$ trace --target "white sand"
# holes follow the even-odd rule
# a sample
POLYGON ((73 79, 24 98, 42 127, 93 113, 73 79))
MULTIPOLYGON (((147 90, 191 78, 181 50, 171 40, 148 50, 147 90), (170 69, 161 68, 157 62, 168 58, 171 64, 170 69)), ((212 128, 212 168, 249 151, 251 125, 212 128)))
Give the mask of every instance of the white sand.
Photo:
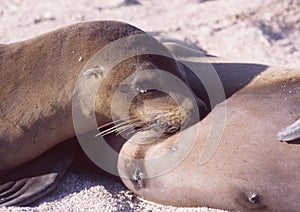
MULTIPOLYGON (((34 0, 30 1, 20 0, 5 0, 0 2, 0 43, 8 43, 26 39, 40 34, 75 22, 93 20, 102 20, 106 19, 126 21, 146 31, 162 33, 169 36, 194 43, 211 54, 218 55, 235 60, 253 62, 258 62, 296 67, 300 67, 300 0, 251 0, 218 0, 214 1, 184 0, 163 1, 159 0, 139 0, 141 5, 126 6, 118 7, 122 0, 100 1, 102 0, 34 0)), ((142 201, 126 190, 123 185, 108 178, 92 174, 76 173, 69 172, 64 180, 55 191, 31 207, 23 208, 16 207, 0 208, 1 211, 102 211, 110 210, 117 211, 161 211, 186 211, 186 209, 167 207, 142 201)), ((205 208, 194 208, 189 211, 219 211, 205 208)))

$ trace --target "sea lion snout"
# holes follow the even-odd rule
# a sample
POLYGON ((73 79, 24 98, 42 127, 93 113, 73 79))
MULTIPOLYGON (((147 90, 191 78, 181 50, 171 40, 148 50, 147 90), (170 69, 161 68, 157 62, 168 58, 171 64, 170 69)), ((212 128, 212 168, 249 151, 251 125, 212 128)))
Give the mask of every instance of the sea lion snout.
POLYGON ((136 124, 137 127, 144 129, 152 129, 162 134, 172 134, 177 132, 182 129, 186 128, 193 124, 190 120, 192 120, 191 116, 197 116, 194 111, 198 111, 197 105, 194 105, 192 101, 187 98, 181 98, 179 102, 177 102, 169 95, 165 93, 157 91, 150 91, 152 92, 142 93, 134 98, 131 105, 130 109, 130 113, 132 117, 138 117, 139 121, 136 124))
MULTIPOLYGON (((194 94, 185 92, 190 90, 189 86, 180 78, 184 77, 179 74, 180 72, 177 68, 173 67, 176 71, 177 75, 172 74, 172 71, 168 72, 162 70, 154 64, 146 61, 142 63, 134 66, 135 71, 134 76, 130 84, 130 88, 131 92, 138 92, 139 94, 135 97, 131 103, 130 114, 135 117, 139 117, 143 124, 140 127, 148 129, 152 129, 163 134, 172 134, 199 121, 199 110, 207 110, 205 103, 200 101, 194 94), (197 121, 191 122, 193 116, 197 117, 197 121)), ((161 58, 163 62, 167 58, 161 58)), ((175 60, 173 64, 177 64, 175 60)))

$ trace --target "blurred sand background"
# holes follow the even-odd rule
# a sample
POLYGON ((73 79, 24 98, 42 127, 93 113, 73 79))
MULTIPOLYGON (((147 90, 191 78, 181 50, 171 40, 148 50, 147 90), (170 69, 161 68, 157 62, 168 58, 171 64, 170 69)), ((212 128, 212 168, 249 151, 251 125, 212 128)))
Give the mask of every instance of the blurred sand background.
MULTIPOLYGON (((155 32, 195 44, 209 53, 238 61, 263 63, 275 65, 285 65, 291 67, 300 67, 300 0, 213 0, 209 1, 201 0, 175 0, 171 1, 155 0, 130 0, 126 1, 122 0, 62 0, 0 0, 0 43, 10 43, 26 39, 72 23, 93 20, 118 20, 128 22, 148 32, 155 32)), ((131 193, 120 183, 109 177, 89 173, 70 171, 58 188, 54 192, 30 207, 22 208, 16 207, 0 208, 1 211, 161 211, 186 211, 186 209, 158 205, 142 200, 131 193)), ((190 208, 189 211, 219 211, 213 209, 203 208, 190 208)))

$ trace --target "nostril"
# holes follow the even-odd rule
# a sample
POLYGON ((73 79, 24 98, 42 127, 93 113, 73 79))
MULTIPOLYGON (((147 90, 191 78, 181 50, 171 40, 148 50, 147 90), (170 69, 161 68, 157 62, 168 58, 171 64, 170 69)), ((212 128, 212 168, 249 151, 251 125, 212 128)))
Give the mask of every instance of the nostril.
POLYGON ((167 134, 171 134, 176 132, 180 129, 177 127, 171 126, 167 128, 166 131, 167 134))
POLYGON ((259 203, 259 197, 257 193, 252 192, 248 194, 247 195, 249 202, 254 203, 252 204, 259 203))

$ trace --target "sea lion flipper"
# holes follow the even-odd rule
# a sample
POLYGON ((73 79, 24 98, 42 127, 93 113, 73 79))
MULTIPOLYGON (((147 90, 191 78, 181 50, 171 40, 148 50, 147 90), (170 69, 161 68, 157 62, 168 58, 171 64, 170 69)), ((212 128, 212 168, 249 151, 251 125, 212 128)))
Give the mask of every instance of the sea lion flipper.
POLYGON ((281 141, 289 142, 295 140, 300 139, 300 119, 290 125, 286 128, 279 132, 277 135, 278 140, 281 141))
POLYGON ((55 173, 51 173, 41 176, 32 177, 28 178, 19 180, 15 182, 12 182, 14 185, 3 193, 2 195, 1 193, 0 205, 3 206, 8 206, 17 205, 21 206, 29 204, 34 201, 43 196, 52 190, 52 188, 54 189, 59 179, 60 179, 59 174, 55 173))
POLYGON ((58 145, 54 147, 50 150, 39 157, 30 162, 19 167, 8 174, 0 177, 0 206, 22 206, 27 205, 35 201, 50 192, 55 188, 67 169, 70 165, 74 159, 78 149, 78 144, 76 144, 76 141, 69 140, 58 145))

